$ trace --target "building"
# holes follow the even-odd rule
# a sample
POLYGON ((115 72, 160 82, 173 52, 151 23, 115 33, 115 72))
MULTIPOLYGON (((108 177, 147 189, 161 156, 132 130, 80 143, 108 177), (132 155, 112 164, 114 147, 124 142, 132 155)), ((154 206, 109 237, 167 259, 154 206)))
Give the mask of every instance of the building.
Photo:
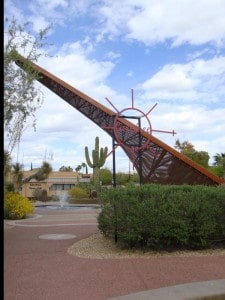
MULTIPOLYGON (((47 197, 50 198, 59 195, 60 191, 67 191, 74 187, 79 183, 86 183, 90 182, 91 175, 89 174, 82 174, 75 172, 62 172, 56 171, 58 172, 51 172, 46 180, 42 181, 38 181, 34 179, 22 185, 21 195, 29 198, 33 198, 41 194, 44 189, 47 193, 47 197)), ((34 169, 29 171, 24 171, 24 178, 26 178, 36 173, 38 171, 34 169)))

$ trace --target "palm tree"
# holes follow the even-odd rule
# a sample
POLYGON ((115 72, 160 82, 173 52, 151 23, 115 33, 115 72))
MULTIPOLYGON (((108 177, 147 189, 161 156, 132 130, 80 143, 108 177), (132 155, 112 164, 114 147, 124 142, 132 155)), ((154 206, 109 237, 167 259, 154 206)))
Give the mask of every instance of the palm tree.
POLYGON ((87 173, 87 166, 85 162, 84 161, 81 165, 83 169, 83 174, 84 172, 85 167, 86 169, 86 175, 87 173))
POLYGON ((214 157, 215 162, 214 163, 213 165, 221 168, 222 172, 222 177, 225 178, 225 153, 217 153, 214 157))
POLYGON ((221 167, 225 168, 225 153, 217 153, 214 157, 214 161, 215 159, 214 165, 219 166, 223 166, 221 167))
POLYGON ((52 171, 52 169, 51 165, 47 162, 43 162, 43 163, 40 169, 34 174, 28 177, 23 180, 24 183, 28 182, 33 179, 36 179, 37 181, 41 181, 46 179, 52 171))
POLYGON ((78 165, 75 169, 76 172, 79 172, 81 170, 82 166, 80 165, 78 165))

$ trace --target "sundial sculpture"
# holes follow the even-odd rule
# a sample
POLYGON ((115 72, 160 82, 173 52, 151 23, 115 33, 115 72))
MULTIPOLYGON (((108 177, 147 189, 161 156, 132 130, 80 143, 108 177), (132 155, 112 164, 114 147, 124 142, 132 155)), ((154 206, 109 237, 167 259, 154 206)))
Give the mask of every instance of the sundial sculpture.
POLYGON ((154 152, 154 149, 151 149, 151 145, 150 142, 153 131, 158 132, 163 132, 168 133, 175 134, 174 129, 172 132, 168 131, 156 130, 153 129, 150 121, 148 116, 152 110, 156 107, 157 104, 150 108, 146 113, 137 108, 134 107, 134 103, 133 90, 132 91, 132 106, 123 109, 119 112, 117 109, 107 97, 106 99, 114 109, 116 112, 114 118, 113 127, 103 127, 103 129, 113 129, 113 147, 112 151, 108 155, 108 156, 113 152, 113 186, 116 187, 115 154, 115 149, 119 146, 131 153, 133 156, 130 161, 138 161, 138 165, 139 167, 138 171, 140 179, 140 185, 142 182, 142 175, 143 171, 142 164, 142 154, 144 150, 150 151, 153 155, 158 156, 158 154, 154 152), (137 123, 135 127, 130 127, 129 123, 125 126, 120 121, 121 119, 132 120, 137 123), (148 132, 148 138, 142 141, 141 129, 148 132), (144 120, 144 125, 142 124, 144 120), (136 138, 138 134, 138 139, 136 138))
POLYGON ((139 174, 141 169, 141 183, 172 184, 197 184, 210 185, 214 186, 225 183, 225 180, 213 174, 206 169, 180 153, 157 138, 152 133, 151 126, 146 130, 129 121, 128 118, 122 118, 127 109, 116 113, 80 91, 68 84, 36 64, 29 61, 19 54, 15 62, 17 65, 26 70, 25 66, 27 62, 39 75, 37 80, 60 97, 101 128, 114 139, 116 143, 120 145, 133 164, 139 174))

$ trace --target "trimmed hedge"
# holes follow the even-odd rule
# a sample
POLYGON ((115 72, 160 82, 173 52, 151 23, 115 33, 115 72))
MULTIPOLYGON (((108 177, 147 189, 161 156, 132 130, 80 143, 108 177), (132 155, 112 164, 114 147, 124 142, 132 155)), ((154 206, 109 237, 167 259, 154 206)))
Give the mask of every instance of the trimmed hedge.
POLYGON ((147 184, 139 187, 118 188, 114 189, 103 190, 100 196, 100 201, 102 209, 98 217, 98 227, 103 234, 118 241, 123 247, 128 247, 171 250, 179 248, 192 249, 198 249, 211 246, 216 240, 225 241, 225 189, 219 187, 180 185, 165 185, 147 184))

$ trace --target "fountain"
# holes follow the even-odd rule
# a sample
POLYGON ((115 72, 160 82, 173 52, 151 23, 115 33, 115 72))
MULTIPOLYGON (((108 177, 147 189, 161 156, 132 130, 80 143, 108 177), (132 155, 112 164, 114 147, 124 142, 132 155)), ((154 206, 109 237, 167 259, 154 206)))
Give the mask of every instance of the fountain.
POLYGON ((67 191, 61 190, 57 190, 57 193, 56 194, 59 200, 60 207, 62 208, 66 205, 68 197, 67 191))
POLYGON ((41 205, 39 204, 35 206, 38 208, 43 209, 74 209, 79 210, 94 209, 98 209, 99 207, 99 205, 94 205, 84 204, 86 205, 78 204, 69 204, 69 196, 66 190, 57 190, 55 194, 55 198, 57 198, 57 203, 54 202, 56 201, 47 204, 41 205))

